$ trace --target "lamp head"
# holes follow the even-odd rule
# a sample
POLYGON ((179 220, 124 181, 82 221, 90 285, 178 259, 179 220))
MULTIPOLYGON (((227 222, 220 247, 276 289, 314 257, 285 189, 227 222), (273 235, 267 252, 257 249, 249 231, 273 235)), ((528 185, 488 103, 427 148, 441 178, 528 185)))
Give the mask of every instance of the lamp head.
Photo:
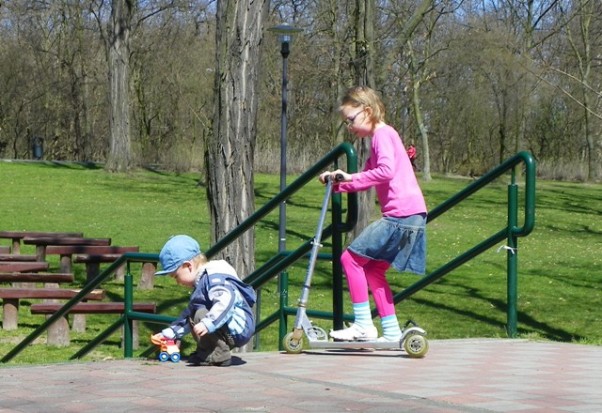
POLYGON ((303 31, 304 30, 293 27, 287 24, 282 24, 269 28, 268 30, 278 35, 278 38, 281 43, 290 43, 294 35, 303 31))

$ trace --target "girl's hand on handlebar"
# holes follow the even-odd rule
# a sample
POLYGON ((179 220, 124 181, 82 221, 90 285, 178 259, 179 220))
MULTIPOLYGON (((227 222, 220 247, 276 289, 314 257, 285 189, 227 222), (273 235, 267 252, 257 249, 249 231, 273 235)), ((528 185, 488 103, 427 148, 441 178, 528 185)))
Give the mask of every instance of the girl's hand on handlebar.
POLYGON ((319 175, 319 181, 323 184, 325 184, 331 173, 332 172, 326 171, 319 175))
POLYGON ((338 170, 332 172, 331 175, 334 179, 334 182, 337 183, 350 181, 353 179, 352 178, 351 174, 345 172, 339 169, 336 169, 338 170))
POLYGON ((319 180, 322 184, 326 183, 328 179, 334 179, 334 183, 344 182, 347 181, 351 181, 351 175, 339 169, 336 169, 338 170, 324 172, 319 176, 319 180))

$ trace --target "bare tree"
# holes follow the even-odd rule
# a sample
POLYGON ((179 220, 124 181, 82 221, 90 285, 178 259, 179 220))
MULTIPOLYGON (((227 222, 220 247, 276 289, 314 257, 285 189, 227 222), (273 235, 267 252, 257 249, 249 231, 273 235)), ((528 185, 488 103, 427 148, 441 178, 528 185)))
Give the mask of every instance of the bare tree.
MULTIPOLYGON (((289 132, 289 172, 301 172, 347 135, 338 118, 337 108, 342 92, 351 85, 367 84, 380 92, 387 106, 387 120, 396 125, 407 141, 422 142, 423 180, 432 172, 480 174, 516 151, 528 149, 538 156, 539 174, 558 179, 598 180, 602 171, 600 74, 599 67, 602 32, 601 2, 592 0, 432 0, 385 2, 373 0, 315 1, 271 0, 271 19, 292 22, 305 33, 295 38, 290 69, 289 132), (443 6, 459 10, 440 16, 443 6)), ((207 41, 215 35, 215 0, 88 0, 24 1, 2 1, 0 33, 0 157, 30 158, 32 137, 44 138, 44 159, 105 161, 109 170, 125 170, 141 162, 180 171, 204 168, 205 138, 212 134, 213 105, 214 51, 207 41)), ((278 108, 279 56, 273 52, 261 64, 270 69, 258 73, 262 86, 257 118, 257 146, 242 148, 254 152, 255 171, 272 172, 278 170, 278 125, 273 119, 278 108)), ((223 102, 217 131, 224 136, 228 123, 237 119, 225 113, 223 102)), ((371 200, 362 201, 368 210, 360 216, 369 220, 371 200)), ((245 47, 234 45, 230 53, 245 53, 245 47)), ((259 60, 242 58, 238 61, 255 65, 259 60)), ((236 72, 223 65, 220 74, 236 72)), ((360 147, 360 164, 365 155, 360 147)), ((240 124, 233 129, 244 131, 240 124)))
POLYGON ((593 22, 598 19, 597 23, 601 24, 602 12, 594 0, 579 0, 575 6, 576 14, 576 36, 571 25, 567 25, 567 37, 572 52, 577 61, 577 78, 579 82, 577 94, 580 99, 583 114, 582 129, 585 142, 585 156, 587 163, 587 179, 591 180, 597 177, 599 172, 600 158, 596 153, 596 140, 601 134, 600 130, 594 133, 594 125, 598 119, 593 115, 600 106, 601 98, 599 92, 592 90, 591 86, 593 79, 592 69, 594 64, 594 60, 599 60, 599 53, 596 59, 594 55, 595 37, 599 42, 601 34, 593 31, 593 22))
MULTIPOLYGON (((356 85, 365 86, 376 89, 375 81, 374 62, 374 14, 375 0, 357 0, 354 15, 354 33, 355 37, 352 63, 353 75, 356 85)), ((351 236, 354 238, 366 227, 371 220, 375 197, 373 189, 367 191, 363 191, 358 194, 359 207, 357 223, 352 232, 351 236)), ((361 168, 369 156, 370 150, 370 140, 366 139, 358 139, 355 143, 360 166, 361 168)))
POLYGON ((111 0, 110 19, 107 26, 106 34, 103 30, 102 15, 103 2, 100 2, 98 10, 93 11, 99 24, 100 31, 105 43, 108 65, 110 128, 110 149, 106 160, 105 169, 114 172, 122 172, 127 171, 131 168, 133 160, 130 125, 130 76, 131 34, 133 28, 135 13, 141 10, 139 5, 148 6, 148 10, 144 9, 136 23, 138 25, 150 18, 178 5, 175 0, 168 0, 147 5, 137 0, 111 0))
MULTIPOLYGON (((374 0, 357 0, 354 14, 355 28, 355 51, 353 63, 353 73, 357 84, 365 85, 378 90, 376 79, 382 77, 380 72, 376 73, 376 50, 375 45, 376 39, 375 30, 376 8, 374 0)), ((410 17, 403 24, 400 37, 406 42, 412 35, 416 28, 422 21, 427 12, 432 8, 434 0, 423 0, 416 8, 410 17)), ((352 233, 353 237, 363 230, 371 218, 374 202, 374 191, 363 191, 359 197, 359 207, 358 222, 352 233)), ((359 162, 363 165, 369 153, 370 142, 361 138, 356 144, 359 162)), ((380 59, 385 62, 388 59, 380 59)))
MULTIPOLYGON (((207 195, 212 224, 212 243, 233 229, 254 212, 254 182, 253 163, 257 130, 256 126, 258 102, 258 81, 261 63, 259 47, 263 36, 263 22, 268 9, 268 2, 264 0, 251 2, 236 0, 221 0, 217 5, 215 96, 213 123, 213 133, 208 137, 206 156, 207 195)), ((254 231, 250 230, 222 251, 222 256, 231 262, 241 275, 249 274, 254 268, 254 231)))
POLYGON ((107 157, 106 169, 110 171, 123 172, 129 170, 132 161, 130 132, 129 95, 129 67, 130 45, 130 35, 133 12, 134 2, 130 0, 112 0, 111 19, 109 34, 109 81, 110 87, 109 92, 111 114, 110 119, 111 140, 110 151, 107 157))

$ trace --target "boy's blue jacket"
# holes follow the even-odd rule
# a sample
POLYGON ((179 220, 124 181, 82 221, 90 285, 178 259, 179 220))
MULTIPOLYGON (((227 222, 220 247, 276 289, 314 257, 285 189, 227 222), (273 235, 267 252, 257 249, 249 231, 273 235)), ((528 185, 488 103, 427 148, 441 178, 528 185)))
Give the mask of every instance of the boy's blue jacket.
POLYGON ((237 346, 241 346, 247 343, 255 332, 255 321, 252 308, 256 300, 256 294, 252 287, 246 284, 239 279, 234 269, 225 260, 210 261, 200 269, 198 277, 187 308, 181 313, 177 321, 162 332, 164 336, 171 338, 179 338, 190 332, 189 318, 193 318, 198 309, 204 307, 209 311, 201 321, 207 328, 209 333, 212 333, 226 324, 237 346))

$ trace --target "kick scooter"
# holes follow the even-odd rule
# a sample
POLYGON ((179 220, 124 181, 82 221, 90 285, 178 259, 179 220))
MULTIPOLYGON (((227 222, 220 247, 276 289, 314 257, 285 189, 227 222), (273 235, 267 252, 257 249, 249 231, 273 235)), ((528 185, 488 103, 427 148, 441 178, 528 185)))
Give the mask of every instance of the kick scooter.
MULTIPOLYGON (((412 358, 423 358, 428 351, 428 342, 426 338, 426 331, 410 320, 404 325, 400 340, 391 342, 373 340, 367 341, 334 341, 330 340, 325 330, 312 324, 308 318, 306 312, 312 278, 319 250, 322 245, 320 243, 325 219, 332 191, 333 181, 330 177, 326 182, 326 191, 323 201, 318 226, 312 241, 312 248, 305 280, 298 303, 298 307, 293 331, 284 336, 282 343, 287 353, 297 354, 302 351, 304 342, 303 335, 305 335, 310 348, 323 349, 402 349, 412 358)), ((336 175, 335 180, 339 181, 341 177, 336 175)))

